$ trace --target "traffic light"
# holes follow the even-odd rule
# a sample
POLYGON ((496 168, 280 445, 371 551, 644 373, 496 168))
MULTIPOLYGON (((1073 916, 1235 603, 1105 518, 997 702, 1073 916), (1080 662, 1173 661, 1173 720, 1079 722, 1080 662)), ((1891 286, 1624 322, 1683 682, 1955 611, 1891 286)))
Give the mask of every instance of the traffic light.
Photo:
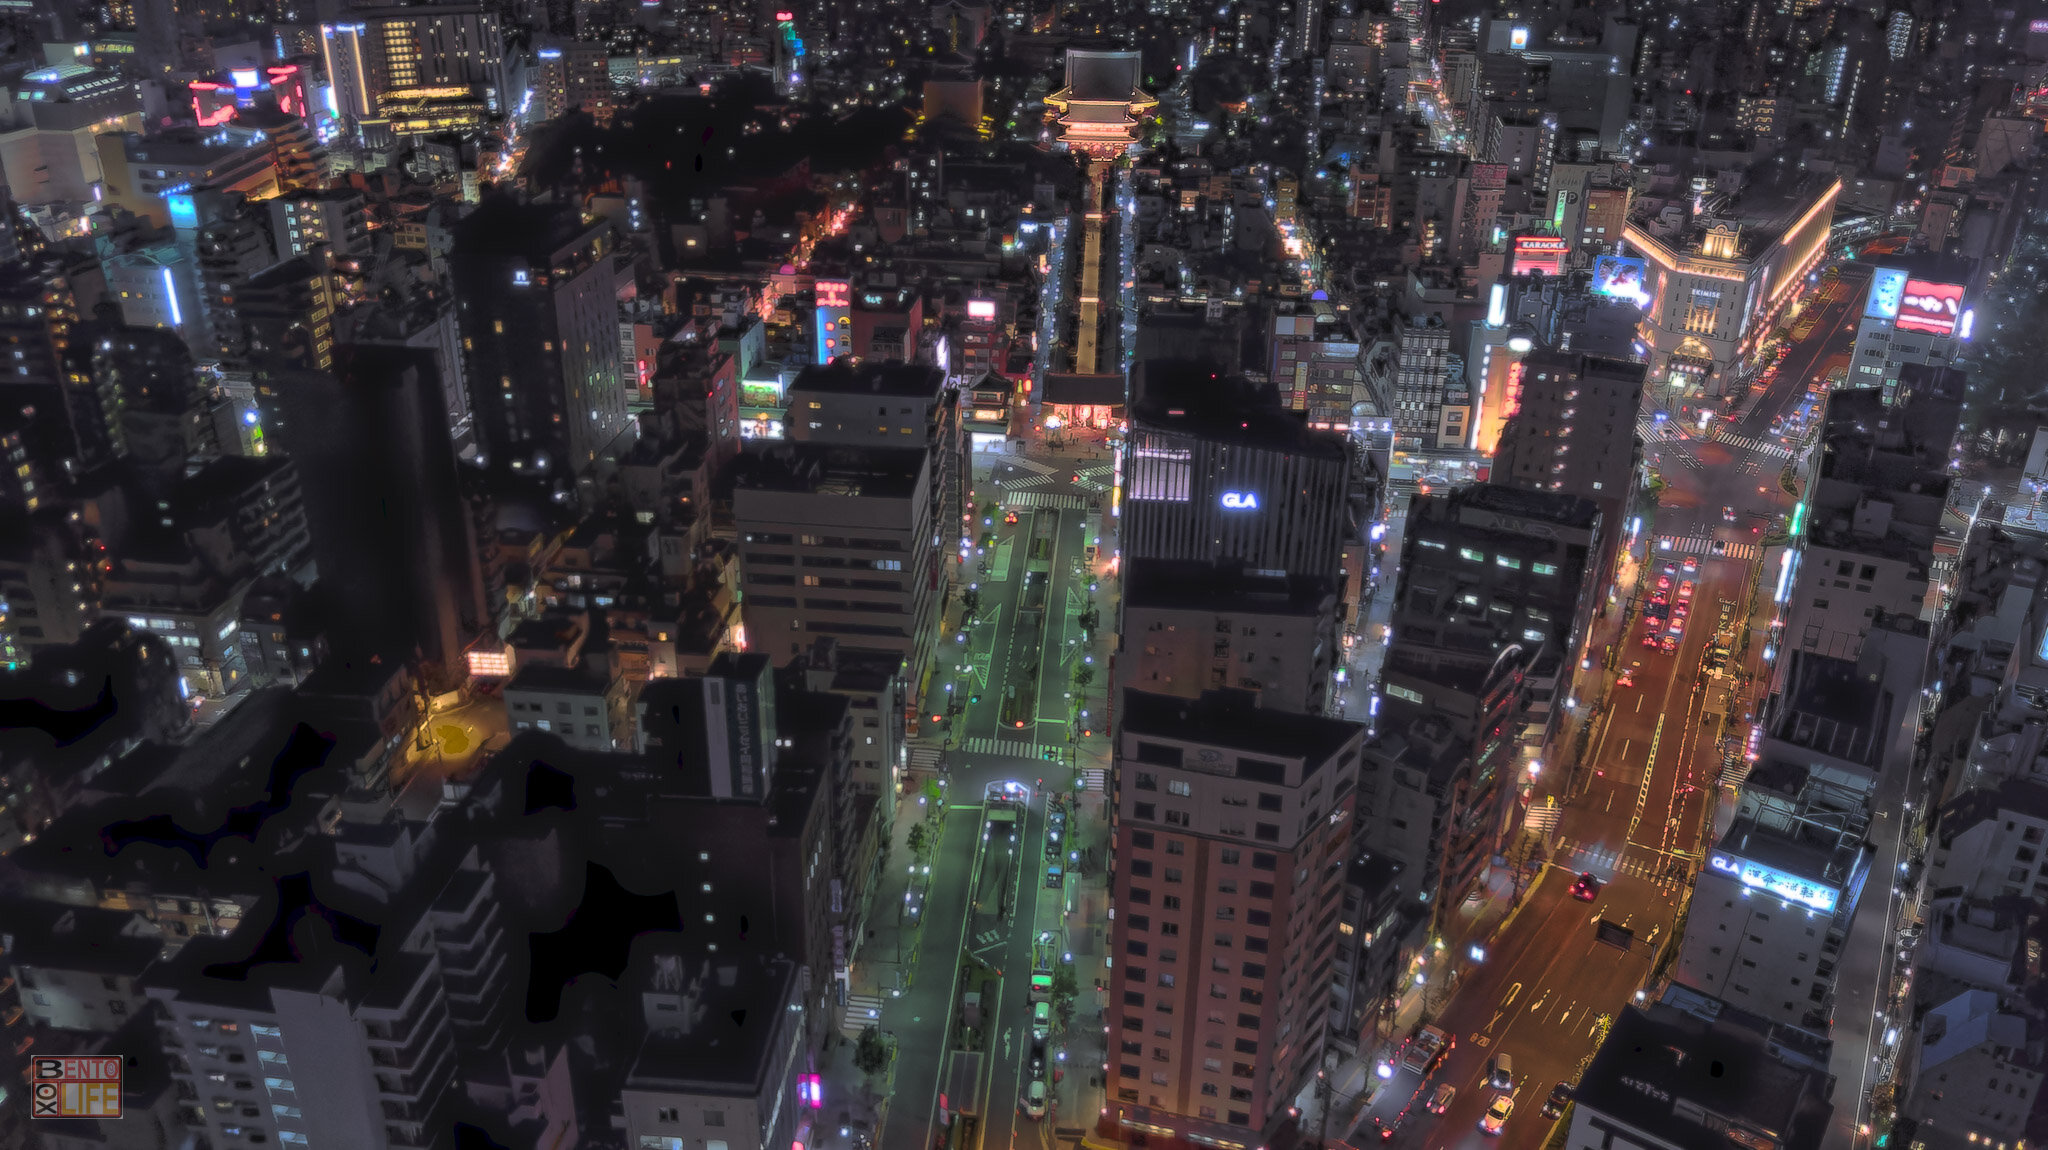
POLYGON ((970 694, 970 704, 978 704, 981 700, 981 696, 978 694, 970 694))

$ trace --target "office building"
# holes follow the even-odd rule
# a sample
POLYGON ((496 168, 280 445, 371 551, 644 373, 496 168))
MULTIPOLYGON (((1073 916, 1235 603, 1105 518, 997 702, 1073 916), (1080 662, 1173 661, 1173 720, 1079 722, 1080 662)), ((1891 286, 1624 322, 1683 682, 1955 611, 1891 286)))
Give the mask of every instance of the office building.
POLYGON ((501 690, 508 728, 514 731, 535 730, 550 732, 573 748, 590 751, 609 751, 617 749, 625 732, 626 683, 623 678, 610 675, 599 659, 571 669, 536 663, 521 665, 501 690))
POLYGON ((568 41, 543 43, 535 52, 539 78, 537 88, 542 118, 553 119, 572 111, 583 111, 598 116, 608 112, 613 103, 613 86, 609 64, 609 54, 604 44, 568 41))
POLYGON ((1625 1146, 1653 1150, 1704 1150, 1735 1145, 1763 1150, 1818 1150, 1829 1132, 1835 1081, 1828 1073, 1829 1043, 1750 1015, 1731 1005, 1674 985, 1649 1008, 1624 1007, 1576 1087, 1565 1145, 1572 1150, 1625 1146))
POLYGON ((1237 560, 1254 570, 1337 578, 1344 544, 1355 537, 1366 493, 1354 477, 1355 459, 1343 434, 1310 430, 1299 416, 1281 406, 1272 390, 1259 391, 1240 381, 1220 379, 1204 365, 1191 361, 1151 361, 1141 365, 1123 468, 1122 548, 1126 563, 1138 559, 1237 560))
POLYGON ((1871 819, 1869 790, 1790 763, 1762 765, 1744 782, 1736 818, 1708 850, 1707 864, 1698 874, 1672 978, 1769 1021, 1824 1036, 1829 1032, 1840 965, 1869 875, 1873 851, 1863 837, 1871 819))
POLYGON ((1961 412, 1961 374, 1949 370, 1922 385, 1924 368, 1907 368, 1905 389, 1889 406, 1878 388, 1838 391, 1829 395, 1819 465, 1803 510, 1792 525, 1795 547, 1778 574, 1779 601, 1786 603, 1785 647, 1854 660, 1878 612, 1930 620, 1937 609, 1943 573, 1936 567, 1951 479, 1948 466, 1961 412))
POLYGON ((1264 709, 1245 691, 1205 692, 1197 701, 1127 689, 1119 698, 1114 773, 1115 828, 1109 1022, 1112 1064, 1108 1118, 1121 1127, 1212 1145, 1259 1145, 1284 1122, 1298 1092, 1314 1078, 1329 1042, 1330 964, 1334 957, 1362 725, 1264 709))
POLYGON ((1321 715, 1329 704, 1334 672, 1339 661, 1336 582, 1328 576, 1259 574, 1232 562, 1138 559, 1124 565, 1115 688, 1194 699, 1213 689, 1232 688, 1252 693, 1264 709, 1321 715))
MULTIPOLYGON (((803 368, 786 388, 786 437, 793 442, 878 448, 923 447, 930 454, 932 521, 936 527, 965 522, 965 492, 969 463, 958 392, 947 387, 943 367, 897 362, 837 362, 803 368)), ((963 546, 970 532, 964 528, 944 533, 963 546)))
POLYGON ((1902 1112, 1912 1121, 1912 1144, 1934 1150, 1964 1150, 1970 1146, 2023 1145, 2047 1067, 2041 1023, 2016 1002, 2009 1009, 1993 991, 1971 987, 1933 1004, 1922 1014, 1901 1058, 1905 1064, 1902 1112))
POLYGON ((748 648, 781 661, 802 653, 821 636, 836 637, 843 646, 891 651, 905 657, 910 682, 921 687, 929 669, 943 578, 939 527, 931 521, 931 459, 922 448, 842 448, 791 444, 763 456, 744 455, 733 497, 748 648))
POLYGON ((321 26, 322 53, 337 112, 373 142, 389 139, 389 103, 440 91, 459 90, 491 110, 507 110, 514 103, 506 90, 505 47, 499 14, 491 7, 468 4, 441 4, 411 7, 365 7, 345 10, 339 21, 321 26))
POLYGON ((1510 811, 1554 724, 1597 604, 1598 580, 1588 577, 1602 525, 1597 507, 1583 499, 1478 483, 1412 501, 1382 678, 1378 735, 1367 749, 1358 816, 1369 841, 1408 866, 1402 877, 1410 892, 1453 907, 1499 852, 1510 811))
POLYGON ((1648 348, 1650 386, 1661 404, 1673 396, 1724 395, 1737 385, 1738 367, 1752 357, 1806 276, 1826 252, 1840 180, 1818 177, 1777 185, 1753 185, 1731 200, 1711 200, 1708 209, 1675 232, 1633 221, 1622 234, 1628 251, 1644 258, 1653 270, 1655 284, 1638 333, 1648 348))
MULTIPOLYGON (((806 1144, 815 1115, 798 1079, 805 1068, 807 971, 787 958, 719 955, 713 954, 652 954, 641 999, 646 1033, 633 1057, 619 1096, 627 1145, 638 1147, 702 1146, 775 1147, 806 1144), (760 1019, 760 1024, 735 1028, 730 1023, 735 1014, 760 1019)), ((686 937, 675 935, 665 940, 681 946, 686 937)))
POLYGON ((1951 255, 1899 255, 1884 256, 1884 265, 1871 270, 1845 387, 1882 389, 1886 402, 1895 402, 1902 369, 1910 364, 1940 368, 1954 366, 1974 332, 1973 287, 1976 281, 1972 262, 1951 255))
POLYGON ((1273 316, 1268 376, 1282 392, 1282 400, 1290 409, 1305 413, 1311 429, 1347 431, 1362 387, 1361 344, 1331 315, 1297 312, 1273 316))
POLYGON ((1450 352, 1452 329, 1437 315, 1406 317, 1394 329, 1389 392, 1396 447, 1414 452, 1453 451, 1469 446, 1471 407, 1469 400, 1461 404, 1456 399, 1471 394, 1462 377, 1461 363, 1450 352))
POLYGON ((1589 355, 1571 355, 1545 350, 1534 351, 1511 370, 1504 425, 1491 472, 1492 481, 1510 487, 1568 495, 1591 501, 1600 511, 1603 527, 1597 558, 1588 569, 1596 578, 1612 572, 1635 502, 1643 450, 1635 429, 1647 373, 1644 364, 1589 355))
POLYGON ((458 227, 451 264, 460 328, 468 354, 472 406, 485 461, 495 469, 545 485, 557 501, 594 502, 601 490, 593 470, 629 446, 633 425, 626 407, 626 379, 619 356, 617 284, 609 222, 585 223, 573 209, 492 199, 465 218, 458 227))
POLYGON ((279 259, 306 254, 318 245, 326 245, 338 258, 357 259, 369 256, 371 247, 363 193, 353 188, 290 191, 271 200, 266 204, 279 259))

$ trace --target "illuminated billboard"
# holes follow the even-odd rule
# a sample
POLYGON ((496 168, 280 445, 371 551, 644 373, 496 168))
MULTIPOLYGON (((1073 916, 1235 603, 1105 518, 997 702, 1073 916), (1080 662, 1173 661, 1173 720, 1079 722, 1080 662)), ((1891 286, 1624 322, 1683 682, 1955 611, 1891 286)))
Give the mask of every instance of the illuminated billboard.
POLYGON ((1538 271, 1548 275, 1560 275, 1568 248, 1567 240, 1550 236, 1519 236, 1513 242, 1513 274, 1520 275, 1538 271))
POLYGON ((1592 287, 1595 293, 1634 303, 1640 308, 1647 308, 1651 302, 1647 288, 1647 264, 1643 259, 1631 257, 1603 256, 1596 260, 1592 287))
POLYGON ((817 280, 814 286, 815 318, 815 362, 822 365, 850 352, 850 323, 849 319, 850 285, 848 281, 817 280))
POLYGON ((1745 886, 1755 888, 1823 913, 1833 913, 1840 895, 1835 889, 1816 884, 1800 877, 1751 861, 1716 852, 1710 856, 1711 866, 1716 870, 1735 878, 1745 886))
POLYGON ((1900 302, 1908 275, 1902 270, 1879 268, 1874 271, 1865 313, 1866 318, 1894 320, 1899 314, 1900 302))
POLYGON ((989 300, 969 300, 966 305, 966 313, 970 318, 980 320, 991 320, 995 318, 997 310, 996 302, 989 300))
POLYGON ((1908 279, 1905 283, 1895 324, 1898 330, 1945 336, 1954 334, 1959 324, 1964 290, 1962 286, 1908 279))

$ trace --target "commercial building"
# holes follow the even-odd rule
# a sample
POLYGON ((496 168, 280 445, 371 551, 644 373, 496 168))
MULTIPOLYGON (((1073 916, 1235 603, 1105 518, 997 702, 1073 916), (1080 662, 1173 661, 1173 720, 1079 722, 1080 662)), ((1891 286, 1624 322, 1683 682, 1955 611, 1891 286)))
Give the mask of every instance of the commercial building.
POLYGON ((821 636, 835 636, 843 646, 893 651, 905 658, 911 683, 921 686, 932 662, 931 649, 944 579, 938 525, 932 522, 931 455, 922 448, 848 448, 790 444, 763 455, 743 455, 733 498, 748 649, 782 660, 801 653, 821 636))
POLYGON ((611 227, 608 221, 587 222, 572 208, 491 199, 464 219, 458 229, 450 266, 468 358, 472 405, 486 463, 499 470, 544 484, 559 502, 573 493, 586 505, 594 502, 602 490, 594 471, 629 445, 634 424, 626 406, 627 376, 620 361, 617 294, 611 227))
POLYGON ((1589 500, 1599 506, 1610 537, 1616 538, 1633 494, 1642 451, 1635 429, 1647 369, 1640 363, 1538 350, 1526 357, 1518 367, 1518 389, 1511 388, 1507 416, 1491 472, 1494 482, 1528 490, 1557 492, 1589 500))
POLYGON ((1733 1145, 1762 1150, 1818 1150, 1829 1130, 1835 1081, 1827 1072, 1830 1043, 1771 1023, 1711 997, 1675 985, 1649 1008, 1624 1007, 1576 1087, 1565 1146, 1572 1150, 1630 1147, 1634 1150, 1718 1150, 1733 1145))
POLYGON ((1735 819, 1713 844, 1695 882, 1690 911, 1672 975, 1675 980, 1770 1021, 1824 1036, 1829 1032, 1840 964, 1869 874, 1873 851, 1863 838, 1870 821, 1870 791, 1793 763, 1762 764, 1744 783, 1735 819))
POLYGON ((550 732, 578 750, 611 751, 619 746, 626 729, 626 684, 622 678, 609 675, 603 667, 585 666, 566 668, 534 663, 521 666, 501 690, 509 730, 518 731, 531 729, 550 732))
POLYGON ((1113 1067, 1106 1125, 1174 1136, 1221 1148, 1260 1146, 1288 1117, 1288 1106, 1320 1067, 1330 1033, 1331 980, 1351 832, 1350 815, 1363 727, 1355 723, 1262 709, 1246 691, 1205 692, 1197 701, 1128 690, 1121 695, 1114 770, 1113 963, 1108 1011, 1113 1067))
POLYGON ((1591 501, 1479 483, 1412 501, 1381 684, 1378 735, 1366 749, 1358 815, 1367 840, 1406 866, 1402 878, 1409 892, 1452 907, 1499 853, 1509 816, 1553 724, 1597 603, 1599 580, 1589 577, 1603 524, 1591 501))
POLYGON ((1360 342, 1338 322, 1335 313, 1296 312, 1272 317, 1268 377, 1282 393, 1283 404, 1305 414, 1312 430, 1348 430, 1363 384, 1360 342))
POLYGON ((1336 621, 1338 606, 1336 582, 1327 576, 1258 574, 1230 561, 1135 559, 1124 565, 1118 650, 1114 660, 1116 691, 1130 689, 1194 700, 1209 690, 1232 688, 1253 693, 1263 709, 1322 715, 1328 703, 1339 656, 1336 621))
POLYGON ((1468 446, 1472 414, 1469 388, 1464 382, 1461 361, 1450 352, 1452 329, 1437 315, 1407 317, 1396 325, 1392 339, 1391 378, 1388 386, 1396 449, 1417 452, 1457 451, 1468 446))
POLYGON ((1261 392, 1240 381, 1224 380, 1196 361, 1151 361, 1140 366, 1140 389, 1121 466, 1123 487, 1122 538, 1124 559, 1237 560, 1254 570, 1337 577, 1345 541, 1357 538, 1366 492, 1354 479, 1355 459, 1344 434, 1311 430, 1269 390, 1261 392))
POLYGON ((1765 335, 1825 253, 1841 180, 1829 176, 1747 188, 1735 198, 1710 201, 1705 211, 1678 226, 1666 226, 1666 217, 1631 221, 1622 236, 1629 251, 1645 259, 1651 269, 1644 287, 1650 299, 1639 332, 1648 349, 1650 384, 1660 402, 1675 395, 1727 395, 1740 383, 1740 368, 1758 350, 1765 335))
POLYGON ((1975 281, 1973 261, 1934 254, 1904 255, 1883 256, 1883 265, 1872 270, 1845 387, 1882 389, 1886 403, 1895 402, 1902 369, 1908 364, 1953 367, 1973 332, 1972 286, 1975 281))
POLYGON ((1804 506, 1796 509, 1791 527, 1796 550, 1788 553, 1778 574, 1778 601, 1787 604, 1784 646, 1853 660, 1879 612, 1931 620, 1940 606, 1941 560, 1951 561, 1957 547, 1944 538, 1944 516, 1952 477, 1948 467, 1961 411, 1962 379, 1951 370, 1929 379, 1924 368, 1905 371, 1906 390, 1887 404, 1881 391, 1872 388, 1838 391, 1829 395, 1820 462, 1804 506))
POLYGON ((342 22, 321 25, 322 53, 338 114, 357 127, 369 142, 383 142, 388 129, 387 100, 423 90, 459 88, 469 91, 490 110, 507 111, 512 103, 506 90, 505 48, 499 14, 487 5, 439 4, 430 6, 353 8, 342 13, 342 22))

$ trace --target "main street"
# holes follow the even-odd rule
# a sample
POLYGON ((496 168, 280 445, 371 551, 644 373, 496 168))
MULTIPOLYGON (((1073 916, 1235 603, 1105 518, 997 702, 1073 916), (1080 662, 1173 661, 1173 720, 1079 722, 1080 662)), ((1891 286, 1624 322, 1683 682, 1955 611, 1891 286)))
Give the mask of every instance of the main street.
MULTIPOLYGON (((1856 290, 1821 306, 1812 334, 1791 349, 1776 377, 1734 419, 1700 437, 1681 405, 1645 444, 1667 486, 1643 526, 1642 560, 1596 627, 1595 659, 1607 662, 1606 674, 1578 684, 1582 705, 1600 704, 1584 761, 1574 771, 1549 771, 1531 789, 1531 807, 1559 807, 1545 838, 1543 870, 1490 940, 1468 953, 1439 952, 1427 966, 1427 978, 1454 980, 1435 1020, 1457 1043, 1432 1078, 1396 1072, 1362 1118, 1356 1144, 1371 1145, 1374 1119, 1396 1126, 1390 1146, 1539 1148, 1554 1125, 1541 1111, 1555 1084, 1575 1082, 1612 1016, 1650 984, 1674 933, 1717 806, 1725 815, 1734 792, 1718 785, 1725 752, 1740 753, 1752 719, 1753 687, 1772 610, 1768 584, 1750 607, 1766 540, 1785 523, 1793 502, 1779 481, 1796 448, 1771 433, 1772 425, 1805 402, 1807 384, 1844 350, 1856 290), (1668 566, 1667 610, 1676 608, 1684 583, 1693 583, 1687 619, 1673 654, 1643 645, 1648 607, 1668 566), (1481 1134, 1479 1120, 1498 1092, 1485 1084, 1492 1059, 1501 1052, 1512 1059, 1514 1111, 1500 1137, 1481 1134), (1709 669, 1717 636, 1732 641, 1746 628, 1749 650, 1734 640, 1723 671, 1709 669), (1457 1092, 1443 1115, 1431 1114, 1426 1105, 1444 1083, 1457 1092), (1599 880, 1591 902, 1573 896, 1581 872, 1599 880), (1628 931, 1600 939, 1595 924, 1602 919, 1628 931)), ((1445 908, 1445 918, 1474 913, 1475 908, 1445 908)))
MULTIPOLYGON (((913 1148, 940 1144, 946 1109, 974 1115, 975 1146, 1013 1150, 1050 1145, 1055 1127, 1099 1097, 1100 1021, 1091 984, 1104 947, 1099 934, 1102 836, 1096 804, 1067 802, 1060 884, 1047 882, 1048 793, 1072 786, 1076 770, 1100 765, 1101 730, 1072 743, 1070 719, 1099 723, 1107 690, 1107 635, 1084 633, 1081 620, 1092 602, 1111 624, 1116 616, 1101 558, 1089 558, 1102 532, 1095 508, 1109 484, 1109 462, 1082 449, 1040 449, 1032 455, 976 456, 974 547, 964 565, 977 602, 974 619, 949 636, 931 699, 951 695, 951 713, 932 709, 922 719, 924 741, 937 744, 947 816, 922 904, 928 927, 911 959, 910 989, 880 1005, 878 1023, 892 1035, 897 1049, 894 1087, 879 1145, 913 1148), (1046 934, 1081 973, 1073 1027, 1050 1036, 1046 1076, 1062 1071, 1044 1118, 1029 1117, 1021 1106, 1030 1081, 1033 944, 1046 934), (982 1002, 983 1055, 965 1098, 950 1074, 951 1024, 972 984, 996 974, 982 1002), (1025 799, 1014 832, 987 824, 989 786, 1014 785, 1025 799), (1073 685, 1076 666, 1092 668, 1088 687, 1073 685)), ((1098 556, 1112 553, 1104 538, 1098 556)))

